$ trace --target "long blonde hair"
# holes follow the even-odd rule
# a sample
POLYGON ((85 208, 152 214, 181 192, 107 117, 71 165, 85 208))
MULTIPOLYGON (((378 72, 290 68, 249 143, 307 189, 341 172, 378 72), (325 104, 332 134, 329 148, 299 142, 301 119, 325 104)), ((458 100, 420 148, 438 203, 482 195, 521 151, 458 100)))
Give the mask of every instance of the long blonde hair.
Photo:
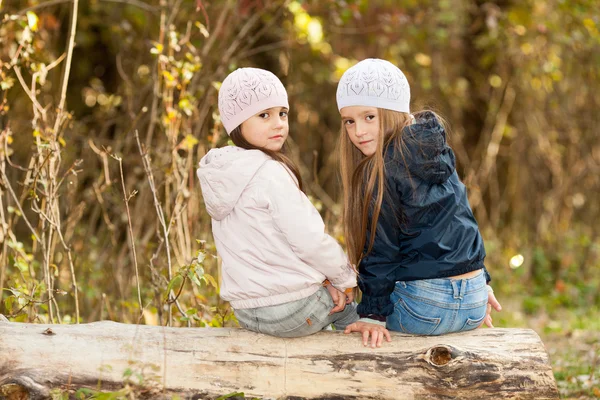
MULTIPOLYGON (((390 145, 394 146, 397 153, 406 166, 404 128, 411 125, 413 118, 411 114, 378 108, 379 128, 379 136, 375 153, 370 156, 366 156, 351 142, 343 122, 342 122, 339 140, 340 170, 342 181, 344 210, 343 215, 344 232, 349 256, 351 263, 358 266, 361 260, 366 242, 367 231, 371 233, 366 255, 371 251, 375 240, 375 232, 387 188, 386 185, 384 155, 390 145), (369 212, 373 215, 369 221, 369 212)), ((446 125, 442 118, 433 113, 440 123, 446 125)), ((418 118, 423 112, 413 114, 418 118)))

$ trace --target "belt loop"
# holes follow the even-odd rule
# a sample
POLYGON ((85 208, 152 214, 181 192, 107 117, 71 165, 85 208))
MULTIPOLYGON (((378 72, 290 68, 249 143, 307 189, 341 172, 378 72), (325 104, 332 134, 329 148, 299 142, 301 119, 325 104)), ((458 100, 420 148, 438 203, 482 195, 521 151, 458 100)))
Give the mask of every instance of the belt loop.
POLYGON ((462 301, 466 291, 467 281, 466 279, 462 279, 461 281, 461 285, 459 298, 460 298, 462 301))
POLYGON ((453 298, 455 299, 460 298, 460 294, 456 283, 456 280, 452 279, 450 279, 451 284, 453 289, 453 298))

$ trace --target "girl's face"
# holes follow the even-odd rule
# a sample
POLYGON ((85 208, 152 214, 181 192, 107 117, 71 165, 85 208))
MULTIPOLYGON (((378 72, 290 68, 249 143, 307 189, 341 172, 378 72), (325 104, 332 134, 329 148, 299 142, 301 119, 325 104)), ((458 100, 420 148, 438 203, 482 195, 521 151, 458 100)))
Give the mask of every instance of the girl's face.
POLYGON ((377 144, 380 136, 380 130, 379 113, 377 108, 368 106, 348 106, 340 110, 342 121, 350 141, 366 156, 370 156, 374 154, 377 148, 377 144))
POLYGON ((263 148, 274 151, 280 151, 284 143, 288 136, 289 127, 288 122, 288 109, 285 107, 274 107, 262 111, 249 118, 241 124, 241 128, 242 134, 246 141, 258 148, 263 148))

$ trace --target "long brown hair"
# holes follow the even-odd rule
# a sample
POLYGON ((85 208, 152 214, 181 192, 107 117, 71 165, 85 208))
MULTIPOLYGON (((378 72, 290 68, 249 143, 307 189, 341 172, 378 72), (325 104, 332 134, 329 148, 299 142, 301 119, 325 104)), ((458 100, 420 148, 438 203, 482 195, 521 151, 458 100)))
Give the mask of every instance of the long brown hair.
POLYGON ((292 172, 298 183, 298 188, 304 192, 304 188, 302 179, 299 170, 293 161, 289 157, 284 154, 287 152, 287 147, 285 144, 280 151, 275 151, 268 149, 255 146, 248 142, 244 137, 240 125, 231 131, 230 136, 231 139, 235 145, 241 148, 249 150, 260 150, 274 160, 282 163, 292 172))
MULTIPOLYGON (((377 148, 374 154, 370 156, 366 156, 352 143, 342 122, 339 140, 340 170, 342 181, 344 210, 343 215, 344 232, 349 256, 351 263, 358 266, 361 260, 366 242, 367 232, 371 232, 366 255, 372 250, 375 238, 375 232, 385 195, 388 190, 386 186, 384 155, 387 148, 392 144, 402 160, 406 165, 403 129, 411 124, 413 118, 410 114, 378 108, 379 128, 379 140, 377 140, 377 148), (373 214, 369 221, 369 213, 373 214)), ((440 123, 446 125, 442 118, 433 113, 440 123)), ((420 114, 432 111, 425 111, 412 114, 418 118, 420 114)))

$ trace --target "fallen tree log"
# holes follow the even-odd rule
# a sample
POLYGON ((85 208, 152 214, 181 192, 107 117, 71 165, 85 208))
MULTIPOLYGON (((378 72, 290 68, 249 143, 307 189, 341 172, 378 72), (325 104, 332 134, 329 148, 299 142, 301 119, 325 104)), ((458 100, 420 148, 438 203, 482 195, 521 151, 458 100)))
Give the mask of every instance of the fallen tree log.
POLYGON ((0 322, 0 399, 38 399, 51 397, 52 391, 72 392, 83 387, 113 391, 123 389, 134 390, 139 397, 168 398, 176 394, 184 398, 211 399, 234 392, 243 392, 245 396, 269 399, 489 399, 558 399, 558 393, 546 351, 538 335, 529 329, 479 329, 471 332, 435 337, 419 337, 394 334, 393 341, 378 349, 364 348, 359 334, 345 335, 340 332, 323 332, 306 338, 279 339, 239 329, 213 328, 171 328, 126 324, 105 321, 78 325, 44 325, 0 322))

